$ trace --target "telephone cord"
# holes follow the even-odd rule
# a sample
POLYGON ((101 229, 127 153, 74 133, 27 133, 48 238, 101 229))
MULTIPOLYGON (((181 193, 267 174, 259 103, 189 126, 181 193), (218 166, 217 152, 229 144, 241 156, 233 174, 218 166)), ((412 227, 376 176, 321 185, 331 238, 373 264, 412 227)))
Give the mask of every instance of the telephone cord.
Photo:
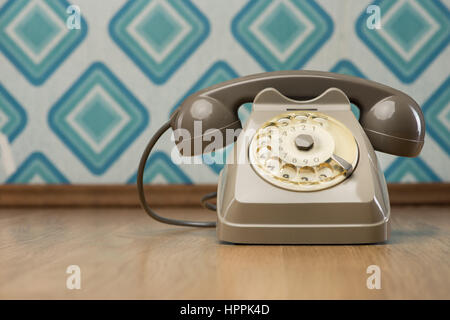
POLYGON ((204 208, 215 212, 217 211, 217 208, 215 204, 206 201, 217 197, 217 192, 213 192, 205 195, 201 198, 201 203, 204 208))
MULTIPOLYGON (((194 221, 173 219, 163 217, 159 215, 149 207, 145 197, 144 186, 144 182, 143 182, 145 166, 151 152, 156 143, 159 139, 170 127, 170 121, 168 121, 156 132, 150 140, 145 149, 140 160, 137 175, 137 187, 140 201, 143 208, 148 215, 152 218, 158 221, 163 223, 181 226, 198 227, 216 227, 216 222, 211 221, 211 222, 194 221)), ((204 196, 201 201, 202 205, 206 208, 210 210, 215 211, 217 206, 205 201, 215 197, 217 193, 211 193, 204 196)))

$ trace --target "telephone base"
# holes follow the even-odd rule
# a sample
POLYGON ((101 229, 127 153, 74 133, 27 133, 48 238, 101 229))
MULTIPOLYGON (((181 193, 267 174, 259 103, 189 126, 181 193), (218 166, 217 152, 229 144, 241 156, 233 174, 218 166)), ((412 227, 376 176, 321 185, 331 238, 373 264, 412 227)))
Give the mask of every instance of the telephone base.
POLYGON ((288 225, 284 226, 276 225, 265 226, 255 225, 238 225, 226 223, 219 218, 217 226, 217 236, 220 241, 229 242, 239 244, 358 244, 381 243, 387 241, 390 233, 390 220, 374 225, 346 226, 298 226, 288 225))
MULTIPOLYGON (((259 178, 248 165, 226 165, 219 177, 217 209, 217 236, 220 241, 245 244, 358 244, 381 243, 389 240, 390 230, 390 209, 387 191, 380 169, 369 165, 370 170, 361 170, 354 173, 352 179, 348 179, 336 187, 321 191, 320 195, 316 193, 308 193, 286 194, 286 191, 268 184, 259 184, 259 188, 252 188, 248 186, 256 186, 259 178), (370 179, 366 176, 370 171, 378 169, 380 179, 370 179), (347 190, 360 190, 359 194, 347 190), (364 188, 358 187, 364 184, 364 188), (286 201, 282 200, 285 195, 286 201)), ((367 159, 363 156, 359 167, 362 168, 367 159)))

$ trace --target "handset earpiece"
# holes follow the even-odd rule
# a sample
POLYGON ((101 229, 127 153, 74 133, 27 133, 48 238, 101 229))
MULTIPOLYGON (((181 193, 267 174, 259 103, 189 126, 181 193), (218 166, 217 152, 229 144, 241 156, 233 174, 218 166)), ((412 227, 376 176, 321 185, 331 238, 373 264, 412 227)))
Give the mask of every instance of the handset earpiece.
MULTIPOLYGON (((226 130, 232 130, 241 129, 241 123, 236 112, 218 100, 207 96, 192 96, 185 100, 173 115, 170 122, 174 135, 175 141, 180 152, 184 156, 192 156, 202 154, 213 139, 221 138, 221 141, 214 141, 223 147, 235 141, 230 139, 230 133, 226 130)), ((237 138, 234 135, 232 139, 237 138)))
POLYGON ((374 149, 390 154, 394 154, 399 156, 414 157, 418 155, 423 147, 424 141, 425 124, 422 113, 416 102, 406 95, 395 95, 384 98, 379 101, 368 110, 362 113, 360 117, 360 122, 374 149))

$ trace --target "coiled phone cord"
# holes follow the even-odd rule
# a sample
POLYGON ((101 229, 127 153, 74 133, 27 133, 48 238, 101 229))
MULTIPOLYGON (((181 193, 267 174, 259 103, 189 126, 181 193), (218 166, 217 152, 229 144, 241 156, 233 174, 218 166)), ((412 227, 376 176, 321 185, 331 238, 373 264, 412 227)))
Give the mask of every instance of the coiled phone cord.
MULTIPOLYGON (((163 217, 159 215, 148 206, 145 196, 143 179, 144 175, 145 166, 151 152, 154 146, 159 139, 170 127, 170 121, 168 121, 156 132, 150 140, 145 149, 140 160, 137 175, 137 185, 139 197, 142 206, 146 213, 152 218, 158 221, 163 223, 181 226, 198 227, 215 227, 217 222, 207 222, 193 221, 173 219, 163 217)), ((205 195, 202 199, 202 204, 210 210, 215 210, 216 206, 210 203, 205 203, 205 201, 214 197, 212 194, 213 193, 205 195)))

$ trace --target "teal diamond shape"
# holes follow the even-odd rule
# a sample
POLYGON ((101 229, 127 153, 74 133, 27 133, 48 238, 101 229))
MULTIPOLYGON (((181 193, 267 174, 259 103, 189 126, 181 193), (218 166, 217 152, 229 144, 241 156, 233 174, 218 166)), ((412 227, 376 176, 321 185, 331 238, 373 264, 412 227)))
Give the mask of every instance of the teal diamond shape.
POLYGON ((159 52, 161 52, 172 42, 175 37, 182 29, 179 23, 163 9, 161 5, 157 5, 141 23, 137 26, 137 30, 151 45, 155 49, 159 52))
POLYGON ((281 3, 270 14, 262 24, 260 28, 272 43, 275 44, 279 51, 283 51, 287 49, 297 37, 305 31, 306 27, 299 19, 295 17, 291 11, 287 8, 285 4, 281 3))
POLYGON ((117 113, 100 94, 96 94, 91 100, 87 102, 85 106, 80 113, 78 113, 75 119, 91 137, 98 143, 102 141, 120 121, 121 117, 117 113))
POLYGON ((428 165, 419 158, 397 158, 385 171, 385 175, 388 182, 399 183, 408 183, 431 182, 438 182, 442 180, 428 167, 428 165))
POLYGON ((426 126, 427 131, 445 152, 450 156, 450 76, 443 83, 431 96, 424 104, 422 108, 425 116, 426 126))
POLYGON ((87 33, 87 25, 83 16, 81 20, 81 29, 70 31, 66 28, 66 20, 68 16, 66 10, 70 4, 65 0, 43 0, 39 2, 31 0, 8 0, 0 9, 0 50, 33 85, 42 85, 66 58, 72 54, 77 46, 83 41, 87 33), (27 14, 21 15, 24 10, 30 10, 27 14), (59 40, 53 41, 57 35, 59 40))
MULTIPOLYGON (((166 183, 175 184, 192 184, 191 179, 177 166, 171 161, 170 157, 163 152, 159 151, 153 153, 148 160, 145 167, 145 170, 143 179, 144 183, 149 183, 153 182, 161 177, 166 183)), ((129 179, 128 183, 136 183, 137 177, 136 173, 129 179)))
POLYGON ((237 40, 256 60, 266 71, 298 69, 302 67, 319 49, 331 36, 333 29, 333 22, 326 12, 314 1, 290 0, 276 6, 272 0, 260 0, 258 1, 249 1, 245 7, 236 15, 232 22, 232 33, 237 40))
POLYGON ((19 36, 25 43, 25 44, 37 54, 41 53, 52 39, 57 35, 60 30, 50 19, 48 19, 47 15, 43 9, 37 5, 20 21, 20 23, 16 26, 15 31, 19 36))
POLYGON ((429 23, 412 7, 410 3, 405 2, 395 13, 384 26, 384 29, 403 47, 405 51, 409 51, 424 35, 431 27, 429 23))
POLYGON ((153 82, 160 84, 166 82, 175 71, 179 68, 207 37, 209 32, 209 23, 205 16, 188 0, 169 0, 155 4, 155 0, 130 0, 116 13, 109 26, 109 32, 114 41, 153 82))
POLYGON ((51 162, 45 155, 39 152, 34 152, 36 153, 31 154, 8 179, 5 183, 20 184, 53 184, 70 183, 67 179, 51 162))
POLYGON ((402 81, 406 83, 414 82, 434 60, 438 56, 440 55, 450 42, 450 13, 447 7, 438 0, 422 1, 412 0, 402 5, 397 1, 385 0, 377 0, 373 4, 379 6, 383 16, 388 18, 383 20, 383 27, 379 30, 372 30, 366 27, 367 16, 365 9, 356 22, 356 31, 359 37, 384 64, 402 81), (432 26, 427 19, 433 20, 433 31, 429 30, 432 26))
POLYGON ((123 153, 148 124, 148 114, 145 108, 103 63, 94 63, 56 103, 51 109, 48 116, 49 126, 67 147, 79 158, 92 173, 99 175, 105 172, 123 153), (105 92, 103 97, 95 95, 85 103, 85 101, 96 88, 101 88, 101 92, 105 92), (121 112, 115 111, 110 103, 105 101, 107 96, 121 112), (114 129, 113 136, 110 132, 114 129))
POLYGON ((27 121, 27 117, 25 111, 21 105, 12 97, 4 87, 0 85, 0 132, 7 136, 8 139, 11 143, 25 127, 27 121))
POLYGON ((330 69, 330 73, 331 72, 347 75, 354 76, 366 79, 367 78, 351 61, 344 59, 339 61, 330 69))

